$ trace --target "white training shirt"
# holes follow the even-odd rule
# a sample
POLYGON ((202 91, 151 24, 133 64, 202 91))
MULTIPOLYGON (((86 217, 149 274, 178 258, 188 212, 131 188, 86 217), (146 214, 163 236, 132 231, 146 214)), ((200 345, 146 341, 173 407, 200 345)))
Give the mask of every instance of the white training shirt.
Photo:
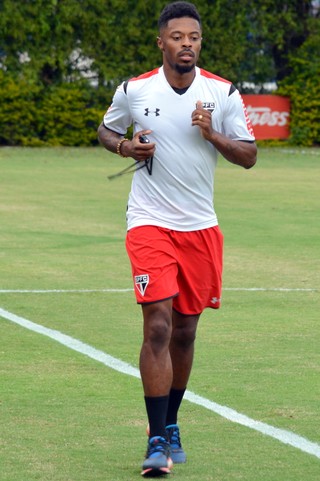
POLYGON ((191 125, 191 114, 195 110, 197 101, 201 100, 204 107, 212 112, 212 125, 215 130, 234 140, 254 141, 253 132, 240 94, 231 83, 204 70, 196 67, 196 75, 192 84, 182 96, 176 93, 167 81, 162 67, 123 83, 117 89, 111 106, 103 118, 105 127, 122 135, 126 135, 128 127, 133 124, 134 133, 143 130, 152 130, 152 134, 148 135, 150 141, 157 143, 153 163, 152 176, 145 167, 134 173, 128 202, 127 219, 128 230, 141 225, 155 225, 179 231, 190 231, 208 228, 217 225, 217 217, 213 207, 214 176, 218 152, 212 144, 201 136, 199 127, 191 125))

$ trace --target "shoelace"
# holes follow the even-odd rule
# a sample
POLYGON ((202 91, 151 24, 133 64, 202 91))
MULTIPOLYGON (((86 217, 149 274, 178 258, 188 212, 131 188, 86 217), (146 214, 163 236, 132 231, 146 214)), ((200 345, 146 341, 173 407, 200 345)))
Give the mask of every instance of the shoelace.
POLYGON ((148 448, 147 457, 151 457, 151 456, 159 453, 164 454, 166 454, 166 450, 165 447, 161 441, 157 441, 159 442, 154 442, 151 444, 149 444, 148 448))
POLYGON ((179 447, 181 447, 181 443, 179 433, 177 430, 173 430, 170 436, 170 444, 177 445, 179 447))

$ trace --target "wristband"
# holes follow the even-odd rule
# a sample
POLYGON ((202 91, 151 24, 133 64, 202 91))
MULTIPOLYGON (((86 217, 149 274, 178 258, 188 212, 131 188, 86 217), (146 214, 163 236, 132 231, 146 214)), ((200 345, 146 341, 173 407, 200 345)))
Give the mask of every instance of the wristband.
POLYGON ((121 152, 121 147, 124 142, 129 141, 130 140, 126 138, 124 138, 120 140, 117 145, 116 149, 116 153, 120 156, 124 158, 129 157, 124 155, 121 152))

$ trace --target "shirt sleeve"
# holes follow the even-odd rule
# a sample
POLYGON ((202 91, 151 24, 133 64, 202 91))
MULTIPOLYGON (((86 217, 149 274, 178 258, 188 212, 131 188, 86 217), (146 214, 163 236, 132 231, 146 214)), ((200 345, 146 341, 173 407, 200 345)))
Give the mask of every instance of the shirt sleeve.
POLYGON ((126 135, 128 127, 132 124, 132 117, 130 111, 127 95, 124 87, 125 83, 124 81, 117 89, 114 95, 113 100, 111 105, 107 111, 104 116, 103 122, 105 127, 117 133, 122 135, 126 135))
POLYGON ((229 138, 234 140, 255 141, 255 138, 252 126, 244 103, 239 91, 236 88, 228 97, 226 107, 226 109, 223 121, 223 133, 229 138))

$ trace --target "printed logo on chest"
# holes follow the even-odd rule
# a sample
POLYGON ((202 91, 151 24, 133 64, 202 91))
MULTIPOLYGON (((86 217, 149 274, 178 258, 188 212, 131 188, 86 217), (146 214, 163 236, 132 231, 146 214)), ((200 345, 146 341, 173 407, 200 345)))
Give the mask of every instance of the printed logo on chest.
POLYGON ((216 103, 213 101, 209 102, 203 102, 203 108, 211 113, 213 113, 216 109, 216 103))
POLYGON ((160 116, 160 109, 158 108, 146 108, 144 109, 145 111, 144 115, 146 116, 153 115, 157 117, 160 116))

